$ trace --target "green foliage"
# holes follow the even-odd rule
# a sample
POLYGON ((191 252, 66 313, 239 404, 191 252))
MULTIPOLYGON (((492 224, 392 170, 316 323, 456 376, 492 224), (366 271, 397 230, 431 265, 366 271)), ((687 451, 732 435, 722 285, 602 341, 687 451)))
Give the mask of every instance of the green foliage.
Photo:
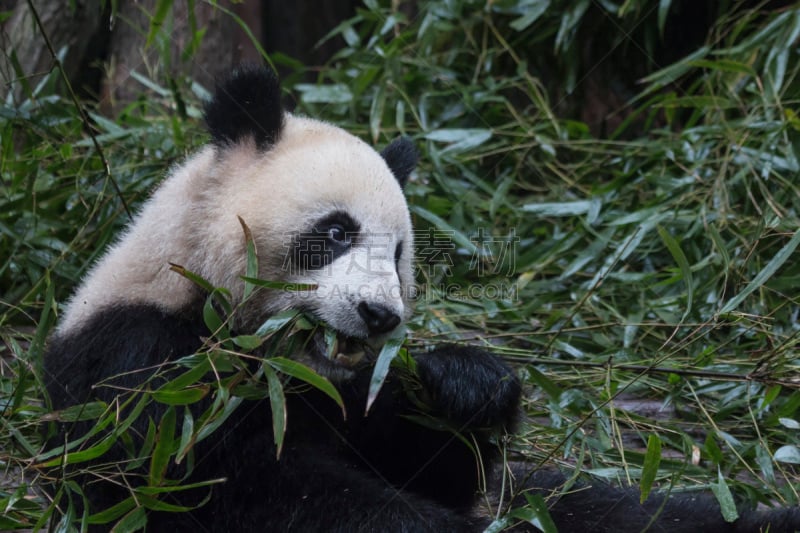
MULTIPOLYGON (((288 87, 299 96, 300 112, 330 120, 380 146, 401 133, 414 138, 422 153, 422 165, 407 187, 417 234, 419 301, 411 328, 414 345, 444 340, 483 343, 517 364, 528 387, 525 407, 530 417, 512 448, 522 458, 576 466, 617 483, 644 481, 644 491, 700 485, 713 490, 727 513, 735 513, 733 494, 755 502, 798 503, 800 448, 799 320, 800 134, 797 41, 800 30, 800 11, 794 6, 771 10, 722 1, 692 47, 669 36, 688 2, 527 0, 419 2, 415 11, 369 0, 353 19, 340 24, 329 36, 344 45, 314 83, 288 87), (581 119, 593 93, 588 81, 599 71, 619 76, 625 103, 605 133, 581 119), (656 412, 637 410, 635 399, 660 407, 656 412)), ((259 349, 296 317, 276 317, 253 335, 230 337, 217 305, 207 304, 205 317, 220 334, 211 352, 182 359, 158 387, 133 393, 117 406, 89 404, 59 416, 95 421, 93 433, 42 455, 40 423, 48 417, 41 387, 40 359, 46 337, 72 288, 128 220, 124 205, 138 206, 168 167, 201 143, 198 102, 207 92, 187 81, 133 78, 151 93, 110 120, 88 107, 88 125, 71 101, 56 94, 56 69, 18 104, 0 103, 0 463, 14 482, 0 485, 0 530, 43 527, 54 509, 29 496, 38 479, 32 463, 85 463, 123 436, 148 401, 163 404, 170 416, 149 424, 144 444, 131 452, 133 465, 151 464, 150 483, 116 507, 83 519, 105 523, 122 520, 121 530, 134 530, 143 523, 144 509, 163 508, 162 494, 187 488, 163 477, 164 462, 190 460, 192 444, 211 435, 244 398, 271 398, 276 436, 282 435, 283 375, 315 380, 289 360, 272 359, 252 381, 238 382, 237 354, 259 349), (222 381, 203 380, 212 364, 232 372, 222 381), (193 417, 185 407, 214 398, 205 410, 193 417)), ((551 527, 542 501, 495 521, 496 530, 521 519, 551 527)), ((81 498, 79 485, 66 479, 57 498, 81 498)), ((147 39, 164 44, 157 10, 147 39)), ((80 519, 70 502, 61 525, 80 519)), ((264 284, 250 276, 248 293, 264 284)))
MULTIPOLYGON (((419 342, 459 339, 482 341, 522 365, 531 386, 528 407, 533 420, 548 420, 548 427, 533 422, 516 445, 521 454, 576 463, 611 480, 635 481, 643 475, 646 489, 693 482, 733 490, 751 499, 798 503, 798 474, 791 450, 798 450, 800 434, 779 422, 784 412, 793 423, 798 419, 798 313, 800 197, 797 181, 800 129, 794 109, 799 99, 796 42, 800 24, 798 9, 767 11, 723 5, 697 46, 668 64, 651 64, 646 72, 634 72, 642 82, 615 130, 599 138, 561 103, 595 67, 576 59, 592 18, 601 15, 619 26, 604 37, 628 48, 642 46, 658 59, 674 19, 667 16, 671 2, 652 3, 574 2, 563 8, 552 2, 423 2, 413 18, 373 2, 333 32, 347 43, 314 85, 299 87, 303 110, 341 124, 380 144, 399 134, 411 135, 423 151, 422 166, 407 188, 416 225, 424 237, 416 246, 420 259, 439 257, 419 266, 420 296, 414 334, 419 342), (665 411, 653 419, 629 409, 631 398, 655 398, 665 411), (548 62, 566 70, 554 78, 548 62)), ((626 74, 626 62, 611 63, 626 74)), ((724 507, 731 502, 716 490, 724 507)))
MULTIPOLYGON (((125 204, 138 205, 163 176, 166 167, 183 156, 200 140, 198 127, 170 114, 168 101, 155 97, 150 102, 134 102, 113 122, 89 109, 90 126, 71 100, 56 94, 58 70, 52 71, 16 106, 9 100, 0 105, 0 181, 0 416, 4 429, 0 434, 0 462, 7 480, 0 487, 0 499, 4 499, 0 529, 41 528, 54 510, 31 498, 38 481, 33 464, 44 462, 40 421, 47 412, 42 386, 41 359, 45 340, 58 316, 58 304, 65 300, 82 275, 128 221, 125 204), (86 134, 90 127, 94 140, 86 134)), ((96 419, 98 429, 117 423, 115 436, 126 431, 109 407, 92 404, 79 407, 73 417, 96 419)), ((87 444, 70 456, 70 461, 81 463, 102 455, 117 437, 110 437, 87 444)), ((73 482, 64 484, 58 495, 72 494, 80 498, 80 488, 73 482)), ((64 524, 76 518, 71 502, 65 510, 64 524)), ((199 118, 199 107, 190 108, 189 113, 199 118)))

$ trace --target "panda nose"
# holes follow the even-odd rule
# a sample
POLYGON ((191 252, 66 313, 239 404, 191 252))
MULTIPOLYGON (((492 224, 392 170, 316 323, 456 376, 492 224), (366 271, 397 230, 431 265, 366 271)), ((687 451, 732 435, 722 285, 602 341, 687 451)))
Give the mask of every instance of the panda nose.
POLYGON ((393 330, 401 321, 401 317, 383 305, 379 304, 369 303, 362 301, 358 306, 358 313, 366 324, 371 334, 376 334, 383 333, 393 330))

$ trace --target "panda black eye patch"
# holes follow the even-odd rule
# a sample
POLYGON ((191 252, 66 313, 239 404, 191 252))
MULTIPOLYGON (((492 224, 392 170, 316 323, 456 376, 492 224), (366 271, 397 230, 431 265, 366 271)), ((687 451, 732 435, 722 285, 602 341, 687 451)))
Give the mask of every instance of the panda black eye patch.
POLYGON ((315 222, 312 228, 296 235, 292 241, 292 266, 298 271, 317 270, 325 267, 344 254, 358 241, 360 226, 349 214, 343 211, 334 211, 315 222))
POLYGON ((400 272, 399 271, 399 261, 402 255, 403 246, 403 242, 401 239, 396 246, 394 257, 396 271, 400 272))

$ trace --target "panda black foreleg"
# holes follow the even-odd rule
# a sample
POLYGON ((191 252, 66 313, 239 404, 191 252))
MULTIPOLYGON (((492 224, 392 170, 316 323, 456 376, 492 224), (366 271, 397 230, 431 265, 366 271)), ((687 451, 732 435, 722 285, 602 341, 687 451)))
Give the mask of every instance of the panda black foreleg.
POLYGON ((430 404, 435 414, 443 417, 463 430, 511 428, 515 421, 521 393, 520 384, 513 372, 499 357, 478 348, 469 346, 445 346, 417 357, 417 372, 425 390, 430 396, 430 404))
MULTIPOLYGON (((473 504, 481 482, 482 470, 489 471, 498 449, 492 439, 503 427, 510 428, 516 418, 520 392, 519 384, 511 369, 496 356, 475 348, 445 347, 417 357, 417 387, 411 391, 402 377, 392 373, 367 417, 353 417, 349 424, 352 443, 364 465, 377 471, 396 487, 415 493, 454 509, 467 509, 473 504)), ((369 376, 361 378, 366 382, 369 376)))
MULTIPOLYGON (((600 533, 637 533, 642 531, 680 533, 756 533, 762 531, 788 533, 800 530, 800 508, 796 507, 766 511, 745 509, 740 511, 740 518, 732 523, 726 522, 713 495, 709 493, 684 493, 668 495, 661 493, 651 493, 645 503, 640 503, 640 491, 636 488, 617 488, 601 481, 580 481, 561 493, 568 479, 559 470, 548 468, 527 472, 522 468, 515 468, 515 477, 525 485, 517 490, 511 507, 524 506, 526 501, 521 492, 541 494, 548 501, 549 513, 559 531, 588 531, 600 533)), ((518 532, 539 531, 529 526, 520 525, 512 530, 518 532)))

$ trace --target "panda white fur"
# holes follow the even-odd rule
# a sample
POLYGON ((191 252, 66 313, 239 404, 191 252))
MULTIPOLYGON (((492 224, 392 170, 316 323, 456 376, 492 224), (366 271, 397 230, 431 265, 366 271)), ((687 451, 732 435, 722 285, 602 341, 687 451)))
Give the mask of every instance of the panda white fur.
MULTIPOLYGON (((265 68, 241 68, 220 85, 205 111, 213 142, 173 171, 142 209, 131 226, 91 271, 68 304, 45 357, 45 379, 54 410, 97 398, 111 402, 116 389, 92 386, 104 380, 125 389, 140 385, 149 375, 140 371, 195 352, 209 334, 200 315, 206 294, 193 283, 170 270, 170 264, 180 264, 231 293, 234 304, 241 303, 247 253, 240 219, 247 224, 257 247, 260 279, 317 284, 314 292, 261 290, 235 314, 235 330, 248 333, 280 310, 298 308, 314 315, 348 339, 360 339, 377 348, 389 333, 406 320, 411 312, 412 248, 411 222, 402 187, 416 163, 416 152, 408 140, 398 139, 378 154, 365 143, 335 126, 283 112, 277 79, 265 68)), ((188 513, 149 512, 149 531, 481 531, 489 522, 474 509, 480 482, 477 454, 458 437, 409 420, 419 407, 391 372, 368 417, 361 416, 372 371, 369 357, 354 365, 328 360, 320 343, 311 343, 305 352, 294 355, 334 381, 347 407, 347 420, 331 399, 314 389, 287 395, 288 431, 279 461, 276 457, 269 406, 258 402, 241 406, 211 438, 196 444, 192 481, 226 478, 221 486, 199 489, 168 498, 168 503, 199 507, 188 513)), ((521 390, 514 373, 498 357, 471 347, 445 347, 416 357, 418 376, 430 413, 446 420, 472 442, 487 472, 498 456, 491 440, 500 430, 513 428, 521 390)), ((562 496, 550 512, 563 531, 638 531, 657 515, 656 531, 734 531, 721 518, 711 499, 651 499, 645 507, 638 504, 637 494, 603 487, 562 496)), ((92 513, 108 508, 130 494, 125 487, 144 483, 137 471, 124 472, 125 451, 120 445, 99 461, 120 461, 119 475, 102 479, 80 478, 92 513)), ((740 531, 771 521, 773 533, 800 524, 797 512, 749 515, 739 522, 740 531)), ((557 472, 539 471, 527 477, 526 487, 546 494, 565 480, 557 472)), ((66 431, 74 438, 85 426, 65 427, 50 443, 61 445, 66 431)), ((173 464, 167 477, 180 478, 183 467, 173 464)), ((158 419, 161 414, 156 404, 145 415, 158 419)))

